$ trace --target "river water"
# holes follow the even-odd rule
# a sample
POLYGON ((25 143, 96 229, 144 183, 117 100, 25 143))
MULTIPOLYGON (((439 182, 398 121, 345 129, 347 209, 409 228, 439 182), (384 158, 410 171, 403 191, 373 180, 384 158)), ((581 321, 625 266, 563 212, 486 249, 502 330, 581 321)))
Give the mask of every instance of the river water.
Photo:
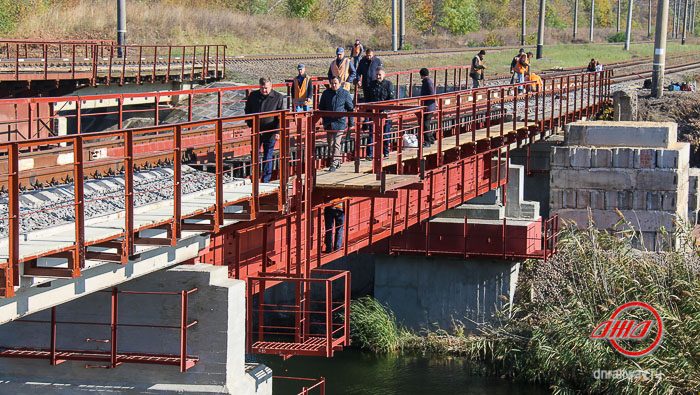
MULTIPOLYGON (((294 357, 286 361, 277 357, 259 356, 260 361, 273 368, 273 375, 317 378, 322 376, 326 378, 326 395, 421 395, 425 394, 474 395, 539 395, 550 394, 546 387, 520 383, 513 383, 504 379, 477 375, 462 358, 439 356, 407 355, 379 356, 354 349, 348 349, 335 353, 334 358, 308 357, 294 357)), ((298 394, 300 387, 287 385, 280 382, 274 385, 274 395, 298 394)))

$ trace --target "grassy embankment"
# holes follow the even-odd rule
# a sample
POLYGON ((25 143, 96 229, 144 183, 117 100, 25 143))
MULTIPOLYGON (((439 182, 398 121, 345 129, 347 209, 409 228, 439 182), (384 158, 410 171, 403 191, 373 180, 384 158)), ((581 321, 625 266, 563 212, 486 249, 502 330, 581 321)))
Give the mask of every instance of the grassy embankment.
POLYGON ((565 230, 559 243, 560 251, 553 260, 528 264, 524 277, 531 280, 519 284, 521 299, 514 308, 515 313, 512 317, 500 316, 498 325, 481 325, 476 334, 466 334, 462 331, 450 334, 444 331, 416 334, 400 328, 391 313, 373 301, 366 299, 353 302, 351 322, 355 344, 377 352, 430 352, 458 356, 483 364, 488 373, 519 380, 548 384, 557 393, 571 391, 587 393, 646 394, 699 393, 700 387, 700 264, 697 248, 686 245, 682 251, 667 253, 649 253, 632 250, 629 234, 619 238, 591 228, 585 231, 565 230), (613 310, 623 303, 635 300, 645 301, 657 309, 664 322, 664 333, 661 345, 651 355, 636 359, 629 359, 616 352, 607 342, 588 339, 592 329, 610 317, 613 310), (649 370, 658 374, 651 381, 622 379, 596 380, 592 372, 599 370, 649 370))
MULTIPOLYGON (((350 43, 356 38, 361 38, 369 46, 386 50, 390 45, 390 36, 386 26, 371 26, 363 21, 328 23, 324 20, 316 21, 296 19, 281 16, 276 8, 271 15, 253 15, 196 1, 157 0, 153 1, 130 1, 127 7, 127 38, 129 43, 227 44, 229 54, 276 54, 332 52, 335 46, 350 43)), ((114 39, 116 11, 112 0, 27 0, 38 3, 15 20, 4 18, 3 35, 20 38, 84 38, 114 39)), ((595 57, 605 63, 617 62, 639 56, 651 57, 652 51, 651 44, 635 44, 629 52, 622 51, 622 44, 615 46, 603 46, 595 44, 576 46, 561 44, 546 47, 546 58, 536 62, 535 69, 544 69, 554 67, 585 66, 590 58, 595 57)), ((454 47, 482 42, 470 36, 452 36, 445 33, 422 34, 409 30, 408 40, 416 48, 454 47)), ((471 56, 462 54, 385 59, 391 69, 413 68, 422 65, 454 65, 467 63, 471 56)), ((513 53, 508 51, 488 54, 487 61, 491 73, 506 73, 513 53)), ((700 44, 683 46, 673 43, 668 50, 670 54, 686 51, 700 51, 700 44)), ((556 29, 549 28, 547 34, 554 34, 556 29)), ((517 37, 516 28, 510 36, 517 37)), ((547 43, 555 42, 547 36, 547 43)), ((599 39, 605 38, 601 32, 599 39)), ((502 28, 503 32, 511 28, 502 28)))

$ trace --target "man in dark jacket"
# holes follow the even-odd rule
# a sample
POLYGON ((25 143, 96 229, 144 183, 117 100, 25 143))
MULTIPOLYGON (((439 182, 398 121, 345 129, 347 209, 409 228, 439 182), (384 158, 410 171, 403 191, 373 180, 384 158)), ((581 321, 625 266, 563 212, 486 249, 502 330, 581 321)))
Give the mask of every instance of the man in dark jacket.
MULTIPOLYGON (((423 120, 424 136, 423 147, 430 147, 435 141, 434 135, 430 130, 430 126, 433 115, 437 108, 435 99, 430 99, 422 101, 422 105, 426 107, 423 120)), ((430 96, 436 94, 435 86, 432 80, 429 76, 429 70, 423 67, 420 71, 420 75, 422 79, 421 96, 430 96)))
MULTIPOLYGON (((262 167, 261 182, 269 182, 272 176, 274 147, 276 142, 280 126, 280 116, 263 117, 259 121, 260 142, 263 148, 263 153, 259 156, 262 163, 262 167)), ((278 92, 272 89, 272 84, 269 78, 264 77, 259 80, 260 89, 255 91, 251 92, 246 101, 245 108, 245 113, 249 114, 265 112, 280 111, 285 109, 284 97, 278 92)), ((252 127, 252 121, 245 121, 249 127, 252 127)))
POLYGON ((366 49, 366 55, 360 61, 357 72, 359 85, 363 88, 363 93, 364 101, 367 103, 369 94, 368 90, 372 81, 376 80, 377 72, 378 68, 382 67, 381 59, 375 56, 372 49, 366 49))
MULTIPOLYGON (((352 117, 348 123, 348 117, 326 117, 322 120, 324 129, 327 133, 327 138, 329 153, 329 160, 331 163, 328 170, 332 172, 339 168, 342 158, 340 145, 342 137, 342 133, 348 126, 352 127, 354 123, 352 117)), ((354 110, 353 99, 352 95, 342 87, 339 78, 335 77, 330 79, 330 89, 326 89, 321 96, 319 104, 319 110, 323 111, 342 112, 349 112, 354 110)))
POLYGON ((483 85, 484 75, 484 70, 487 68, 484 64, 484 59, 486 52, 485 50, 480 50, 476 56, 472 59, 471 66, 470 76, 472 80, 472 88, 478 88, 483 85))
MULTIPOLYGON (((390 80, 385 79, 386 72, 381 66, 377 70, 376 78, 372 81, 367 89, 368 95, 365 100, 368 102, 377 102, 395 99, 394 87, 390 80)), ((387 120, 384 127, 383 136, 382 149, 384 157, 388 157, 390 149, 391 131, 392 124, 390 120, 387 120)), ((373 124, 370 122, 368 129, 369 133, 367 149, 367 158, 371 159, 373 152, 373 124)))

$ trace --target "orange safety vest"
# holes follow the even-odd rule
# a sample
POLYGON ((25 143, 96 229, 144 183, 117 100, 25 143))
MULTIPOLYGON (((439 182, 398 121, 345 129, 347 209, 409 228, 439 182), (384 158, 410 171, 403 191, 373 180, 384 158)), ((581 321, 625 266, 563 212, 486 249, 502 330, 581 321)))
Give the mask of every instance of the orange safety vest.
POLYGON ((526 58, 525 60, 525 64, 522 64, 521 60, 519 59, 515 66, 514 70, 516 73, 523 74, 527 72, 529 68, 529 64, 526 58))
POLYGON ((293 80, 292 96, 294 104, 301 105, 311 105, 313 100, 307 97, 307 90, 310 77, 307 75, 300 86, 298 80, 297 76, 293 80))
POLYGON ((529 72, 530 89, 539 92, 541 89, 543 85, 541 77, 536 74, 531 72, 530 74, 529 72))
POLYGON ((347 81, 349 74, 350 58, 344 58, 339 67, 336 62, 334 59, 331 64, 331 72, 333 76, 338 77, 344 89, 349 91, 351 86, 347 81))

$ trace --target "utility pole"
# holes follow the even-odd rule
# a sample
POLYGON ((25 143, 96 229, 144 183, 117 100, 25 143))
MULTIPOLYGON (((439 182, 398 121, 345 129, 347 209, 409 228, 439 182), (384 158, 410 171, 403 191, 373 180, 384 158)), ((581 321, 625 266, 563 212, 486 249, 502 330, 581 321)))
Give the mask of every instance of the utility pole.
POLYGON ((685 0, 684 4, 683 21, 682 33, 681 42, 682 45, 685 45, 686 41, 687 27, 687 21, 689 4, 689 0, 685 0))
POLYGON ((546 4, 546 0, 540 0, 539 5, 539 10, 538 33, 538 38, 536 54, 536 59, 541 59, 543 56, 544 37, 545 21, 546 4))
POLYGON ((522 8, 521 27, 521 46, 525 46, 526 36, 526 0, 522 0, 521 4, 522 8))
POLYGON ((617 15, 616 32, 618 32, 619 33, 621 29, 621 0, 617 0, 617 15))
POLYGON ((677 39, 678 35, 678 27, 680 22, 679 19, 679 0, 674 0, 674 6, 673 4, 674 10, 673 20, 672 33, 672 37, 677 39))
POLYGON ((648 28, 647 35, 650 39, 652 36, 652 21, 651 23, 652 17, 652 0, 649 0, 648 3, 648 28))
POLYGON ((663 90, 665 63, 665 54, 668 24, 669 0, 658 0, 657 16, 655 34, 654 57, 653 62, 652 85, 652 96, 659 98, 663 96, 663 90))
POLYGON ((593 43, 594 37, 594 29, 595 9, 595 0, 591 0, 590 17, 590 26, 589 41, 593 43))
POLYGON ((396 52, 398 49, 397 37, 398 23, 397 6, 398 8, 398 0, 392 0, 392 51, 396 52))
POLYGON ((574 5, 574 12, 573 31, 573 38, 575 41, 577 34, 578 20, 578 16, 579 0, 575 0, 574 5))
POLYGON ((399 49, 403 49, 405 44, 405 14, 406 16, 405 7, 405 0, 400 0, 399 14, 400 16, 400 32, 399 49))
POLYGON ((626 39, 625 43, 624 48, 625 51, 629 51, 630 47, 631 40, 632 20, 633 4, 633 0, 629 0, 628 11, 627 21, 626 32, 626 39))
POLYGON ((117 42, 118 46, 117 50, 117 54, 120 59, 123 55, 123 50, 122 46, 126 44, 126 13, 125 4, 126 0, 117 0, 117 42))

